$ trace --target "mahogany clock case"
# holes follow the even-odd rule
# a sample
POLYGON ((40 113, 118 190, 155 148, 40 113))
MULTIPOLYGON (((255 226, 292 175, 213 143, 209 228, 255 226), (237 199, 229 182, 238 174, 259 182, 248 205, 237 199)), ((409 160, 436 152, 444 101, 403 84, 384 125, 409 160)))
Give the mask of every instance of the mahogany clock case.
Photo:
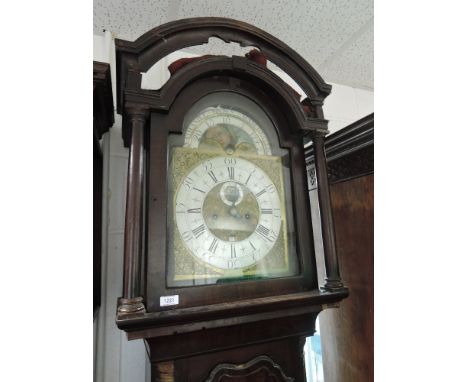
MULTIPOLYGON (((147 212, 144 239, 146 251, 145 262, 146 270, 142 272, 142 283, 147 312, 152 312, 174 308, 175 307, 160 307, 160 296, 179 295, 179 303, 176 308, 183 308, 277 295, 308 291, 318 288, 315 265, 314 245, 310 233, 311 222, 308 195, 303 190, 307 189, 307 183, 302 135, 291 133, 302 130, 299 122, 289 108, 283 97, 257 78, 236 70, 219 70, 209 70, 209 75, 193 80, 178 93, 167 113, 152 111, 150 118, 150 124, 146 138, 147 152, 146 182, 147 188, 145 203, 147 212), (276 136, 280 147, 287 150, 289 154, 284 157, 289 174, 293 202, 291 214, 294 221, 295 234, 292 238, 299 262, 299 271, 297 275, 283 278, 235 282, 213 285, 182 287, 167 287, 168 261, 166 254, 168 249, 168 207, 168 174, 170 150, 170 135, 181 135, 185 115, 198 100, 217 92, 229 92, 238 94, 249 99, 262 108, 271 120, 277 131, 265 133, 276 136)), ((179 72, 165 86, 179 87, 176 82, 180 79, 197 77, 190 75, 190 65, 179 72)), ((224 65, 226 57, 210 58, 207 64, 212 68, 224 65)), ((191 70, 196 72, 202 63, 196 63, 191 70)))
POLYGON ((119 328, 126 331, 128 339, 145 339, 152 370, 152 380, 183 381, 265 380, 266 371, 270 380, 289 380, 306 381, 302 355, 305 336, 313 335, 316 318, 320 311, 337 303, 348 296, 348 291, 341 280, 336 250, 325 155, 324 138, 328 131, 322 109, 323 101, 332 89, 307 62, 288 46, 271 35, 251 25, 230 19, 208 17, 179 20, 154 28, 133 42, 116 39, 117 93, 117 110, 123 117, 122 132, 125 146, 130 147, 124 250, 123 296, 118 301, 116 322, 119 328), (292 221, 289 239, 293 244, 298 266, 286 276, 237 280, 207 285, 175 286, 169 282, 170 231, 175 229, 170 205, 176 200, 171 194, 171 148, 183 135, 184 120, 198 101, 218 92, 235 94, 250 100, 267 115, 272 123, 260 126, 276 145, 273 157, 281 156, 281 166, 290 194, 287 221, 292 221), (159 90, 142 89, 142 74, 168 54, 195 45, 206 44, 211 36, 246 47, 252 46, 291 77, 307 93, 306 104, 302 103, 292 88, 264 65, 246 57, 206 56, 181 66, 159 90), (319 288, 314 247, 304 148, 305 138, 313 140, 326 275, 324 286, 319 288), (161 297, 178 295, 177 305, 160 306, 161 297))
MULTIPOLYGON (((257 328, 267 322, 273 325, 279 317, 287 321, 290 316, 315 315, 329 304, 333 304, 348 296, 348 291, 341 280, 336 252, 324 147, 324 138, 328 131, 322 109, 323 101, 332 89, 309 64, 292 49, 271 35, 251 25, 231 19, 209 17, 179 20, 154 28, 133 42, 116 39, 117 93, 117 110, 123 117, 122 130, 124 145, 130 148, 124 250, 124 271, 123 296, 118 301, 116 324, 126 331, 129 339, 168 336, 202 330, 258 322, 248 333, 258 333, 257 328), (248 99, 262 109, 272 122, 273 131, 265 131, 266 137, 276 136, 278 150, 288 152, 283 156, 282 169, 286 169, 291 194, 289 212, 294 233, 291 237, 298 264, 297 270, 284 277, 245 280, 199 286, 169 287, 168 270, 170 204, 175 200, 169 196, 171 142, 183 133, 184 119, 195 104, 204 97, 217 92, 231 93, 248 99), (195 45, 206 44, 211 37, 255 48, 292 78, 306 94, 307 98, 301 102, 296 92, 265 65, 246 57, 206 56, 180 67, 159 90, 142 89, 142 75, 167 54, 195 45), (314 144, 326 276, 323 289, 318 284, 304 152, 304 139, 312 139, 314 144), (160 306, 160 296, 179 296, 178 305, 160 306)), ((287 325, 287 336, 299 335, 295 327, 287 325)), ((312 331, 314 319, 303 318, 312 331)))

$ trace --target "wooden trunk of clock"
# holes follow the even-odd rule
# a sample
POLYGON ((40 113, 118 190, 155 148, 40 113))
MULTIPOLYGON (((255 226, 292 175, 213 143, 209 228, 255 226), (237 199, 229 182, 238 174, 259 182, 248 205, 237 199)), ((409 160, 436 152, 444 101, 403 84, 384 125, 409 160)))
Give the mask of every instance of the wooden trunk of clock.
MULTIPOLYGON (((153 381, 178 381, 182 382, 201 381, 285 381, 306 382, 303 360, 304 337, 300 336, 276 339, 274 332, 268 341, 254 342, 251 338, 259 339, 258 333, 254 333, 255 328, 246 328, 241 326, 232 330, 232 334, 221 329, 213 333, 209 331, 188 336, 173 337, 166 340, 146 340, 151 351, 151 360, 153 381), (164 361, 163 353, 172 352, 170 360, 164 361), (167 344, 168 350, 160 349, 167 344)), ((307 321, 307 331, 310 331, 310 317, 307 321)), ((257 324, 257 330, 261 330, 257 324)))
POLYGON ((118 94, 117 109, 123 116, 123 138, 130 151, 125 230, 123 297, 118 300, 117 325, 127 333, 129 339, 144 339, 151 359, 153 381, 305 381, 303 353, 304 336, 313 335, 317 314, 330 304, 335 305, 349 293, 341 281, 335 244, 324 148, 327 121, 323 119, 322 104, 331 87, 295 52, 272 36, 248 24, 220 18, 198 18, 170 23, 154 29, 132 43, 117 40, 118 94), (205 43, 212 36, 259 48, 242 57, 210 56, 177 62, 169 80, 160 90, 141 89, 141 75, 168 53, 185 47, 205 43), (321 289, 318 284, 305 163, 304 143, 313 139, 326 268, 325 284, 321 289), (308 97, 304 100, 266 66, 267 58, 285 70, 304 90, 308 97))

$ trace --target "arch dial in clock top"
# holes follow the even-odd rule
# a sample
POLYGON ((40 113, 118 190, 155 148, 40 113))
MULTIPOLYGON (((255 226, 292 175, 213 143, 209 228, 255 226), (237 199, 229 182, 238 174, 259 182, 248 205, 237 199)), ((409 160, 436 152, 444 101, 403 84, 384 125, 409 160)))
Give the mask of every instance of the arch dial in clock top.
POLYGON ((238 111, 224 106, 219 105, 216 107, 208 107, 204 109, 192 120, 187 129, 185 135, 184 146, 194 148, 224 152, 230 155, 236 152, 263 155, 271 155, 271 149, 267 138, 257 123, 250 117, 238 111))

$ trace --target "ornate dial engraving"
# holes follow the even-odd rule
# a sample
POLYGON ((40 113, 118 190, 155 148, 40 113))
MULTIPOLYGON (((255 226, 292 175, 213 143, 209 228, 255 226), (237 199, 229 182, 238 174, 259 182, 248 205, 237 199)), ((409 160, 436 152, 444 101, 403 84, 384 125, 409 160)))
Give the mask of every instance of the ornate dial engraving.
POLYGON ((278 240, 282 222, 282 210, 279 192, 277 187, 267 174, 256 164, 244 158, 229 156, 216 156, 201 162, 183 178, 175 195, 175 211, 177 228, 186 247, 192 255, 210 266, 223 270, 237 270, 251 266, 267 255, 278 240))
POLYGON ((235 110, 220 106, 205 108, 193 119, 187 128, 183 147, 187 147, 220 151, 229 154, 236 153, 246 153, 262 155, 271 155, 271 149, 267 138, 262 130, 254 120, 246 115, 235 110))

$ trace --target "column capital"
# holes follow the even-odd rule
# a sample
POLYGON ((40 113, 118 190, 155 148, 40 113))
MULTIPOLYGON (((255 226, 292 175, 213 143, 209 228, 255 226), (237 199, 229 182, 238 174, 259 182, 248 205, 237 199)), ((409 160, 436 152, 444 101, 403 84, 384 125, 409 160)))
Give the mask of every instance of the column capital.
POLYGON ((315 140, 319 140, 321 139, 323 141, 325 137, 328 133, 328 130, 327 132, 320 130, 314 130, 310 132, 310 135, 315 142, 315 140))
POLYGON ((129 120, 134 120, 138 119, 146 121, 148 119, 149 115, 149 107, 148 105, 133 103, 127 103, 125 106, 125 111, 126 115, 131 119, 129 120))

